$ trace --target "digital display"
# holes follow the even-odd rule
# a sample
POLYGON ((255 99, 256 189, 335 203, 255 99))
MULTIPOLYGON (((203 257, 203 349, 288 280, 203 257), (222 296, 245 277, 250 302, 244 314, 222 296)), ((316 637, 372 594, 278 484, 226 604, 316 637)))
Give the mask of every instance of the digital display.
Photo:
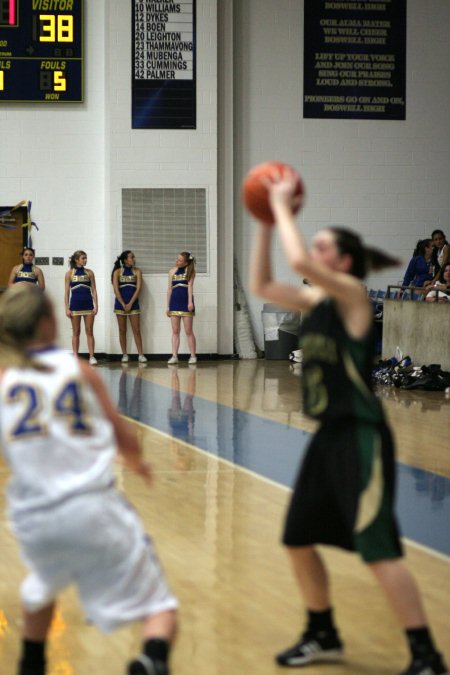
POLYGON ((83 0, 0 0, 0 102, 83 102, 83 0))

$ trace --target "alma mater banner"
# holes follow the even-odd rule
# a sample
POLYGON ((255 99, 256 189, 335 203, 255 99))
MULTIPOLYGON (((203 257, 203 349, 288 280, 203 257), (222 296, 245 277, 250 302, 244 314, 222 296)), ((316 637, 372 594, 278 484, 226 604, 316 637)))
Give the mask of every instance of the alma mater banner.
POLYGON ((304 118, 343 118, 404 120, 406 116, 406 0, 304 0, 304 77, 303 110, 304 118))

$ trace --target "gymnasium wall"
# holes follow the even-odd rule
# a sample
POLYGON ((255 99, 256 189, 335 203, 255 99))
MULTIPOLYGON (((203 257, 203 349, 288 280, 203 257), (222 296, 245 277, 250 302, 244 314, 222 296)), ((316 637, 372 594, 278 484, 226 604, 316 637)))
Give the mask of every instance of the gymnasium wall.
MULTIPOLYGON (((109 251, 105 251, 105 77, 105 0, 85 1, 85 45, 86 67, 84 73, 85 102, 81 104, 0 104, 0 201, 2 205, 12 205, 23 199, 32 201, 32 218, 38 225, 40 231, 32 230, 33 245, 39 257, 64 257, 64 266, 43 266, 48 290, 54 300, 59 321, 60 341, 64 347, 71 348, 71 327, 64 310, 64 275, 68 267, 68 258, 76 249, 84 249, 88 255, 88 266, 96 272, 101 310, 94 325, 98 351, 105 350, 105 325, 109 317, 105 311, 105 275, 109 267, 109 251)), ((81 349, 86 350, 84 338, 81 349)))
MULTIPOLYGON (((64 316, 63 291, 67 258, 76 248, 86 249, 97 280, 101 308, 94 327, 98 352, 120 353, 110 277, 113 261, 121 249, 121 189, 136 187, 203 187, 207 192, 209 239, 209 272, 197 278, 195 290, 198 317, 195 322, 200 352, 232 353, 233 274, 232 270, 233 248, 242 279, 247 287, 248 257, 255 224, 241 208, 239 188, 243 175, 254 164, 274 157, 294 164, 301 172, 308 188, 307 201, 301 219, 308 241, 317 229, 330 222, 343 223, 361 232, 372 244, 381 246, 408 261, 417 238, 440 226, 448 235, 450 159, 449 148, 450 48, 450 5, 446 0, 408 1, 407 62, 407 118, 405 122, 302 119, 303 3, 292 0, 197 0, 197 129, 193 131, 131 130, 131 3, 120 0, 85 0, 86 28, 85 102, 81 105, 5 104, 0 107, 0 203, 9 205, 26 198, 33 202, 32 215, 40 229, 32 233, 38 256, 63 257, 65 265, 44 267, 49 291, 57 303, 62 345, 70 349, 70 321, 64 316)), ((145 275, 142 303, 146 310, 142 317, 145 350, 150 353, 170 352, 170 324, 164 315, 167 275, 145 275)), ((262 344, 261 301, 248 296, 257 343, 262 344)), ((403 268, 367 280, 370 287, 383 287, 402 278, 403 268)), ((275 272, 281 278, 297 284, 299 280, 285 268, 284 259, 275 244, 275 272)), ((87 349, 83 336, 81 350, 87 349)))
MULTIPOLYGON (((131 3, 120 0, 85 0, 85 103, 76 105, 13 104, 0 106, 0 203, 8 205, 26 199, 32 200, 32 216, 39 226, 39 232, 33 231, 33 242, 38 257, 64 257, 64 266, 43 266, 48 289, 57 306, 61 345, 71 349, 71 325, 64 312, 64 276, 69 255, 81 248, 88 252, 88 266, 94 270, 97 282, 100 308, 94 327, 97 352, 120 353, 116 318, 112 313, 113 297, 110 275, 115 258, 128 243, 122 240, 122 189, 148 187, 200 187, 206 189, 209 267, 208 273, 197 276, 195 287, 195 300, 201 320, 195 321, 200 353, 217 352, 217 202, 216 5, 215 0, 197 0, 197 129, 190 131, 131 130, 131 3)), ((170 320, 165 316, 167 272, 158 275, 150 274, 144 276, 142 327, 145 351, 149 353, 170 353, 170 320)), ((136 353, 129 331, 129 353, 136 353)), ((83 330, 80 351, 87 351, 83 330)), ((188 351, 183 336, 181 351, 188 351)), ((232 352, 232 344, 227 344, 227 353, 232 352)), ((140 251, 135 251, 138 265, 140 251)))
MULTIPOLYGON (((401 279, 417 239, 428 235, 438 226, 450 237, 449 208, 450 154, 449 150, 450 64, 450 2, 441 0, 425 3, 421 0, 407 0, 407 44, 406 121, 320 120, 302 118, 303 26, 303 3, 286 0, 275 3, 271 0, 239 0, 234 3, 235 85, 235 185, 252 165, 270 159, 279 159, 294 164, 303 175, 307 188, 307 202, 300 219, 308 240, 321 227, 330 223, 345 224, 361 233, 370 244, 382 247, 404 259, 404 267, 368 279, 369 287, 382 288, 401 279)), ((249 251, 255 224, 241 208, 239 193, 235 190, 235 250, 246 285, 249 251)), ((300 283, 285 267, 284 258, 275 243, 274 268, 278 277, 294 284, 300 283)), ((261 311, 262 302, 249 296, 252 318, 258 341, 262 345, 261 311)))
MULTIPOLYGON (((193 130, 131 130, 131 43, 130 38, 131 16, 131 3, 115 0, 110 3, 106 68, 106 145, 107 149, 106 172, 106 200, 107 204, 106 225, 110 240, 110 267, 121 250, 130 246, 122 238, 122 215, 121 192, 123 188, 204 188, 206 192, 209 265, 207 273, 197 275, 194 290, 198 319, 194 320, 199 353, 217 353, 217 347, 217 88, 216 1, 197 0, 197 128, 193 130)), ((146 308, 141 317, 144 349, 147 353, 171 353, 171 336, 170 321, 165 314, 169 267, 164 274, 145 274, 141 304, 146 308)), ((120 353, 116 323, 111 321, 106 338, 106 348, 109 353, 120 353)), ((183 330, 180 352, 189 352, 183 330)), ((179 251, 173 250, 173 264, 179 251)), ((140 251, 135 251, 138 265, 140 251)), ((108 302, 112 304, 112 288, 108 302)))

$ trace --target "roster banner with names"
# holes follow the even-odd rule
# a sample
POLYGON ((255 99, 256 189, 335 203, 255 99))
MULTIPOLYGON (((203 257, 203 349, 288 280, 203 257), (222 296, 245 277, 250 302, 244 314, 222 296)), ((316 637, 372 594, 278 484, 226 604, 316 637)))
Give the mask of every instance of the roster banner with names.
POLYGON ((132 129, 196 129, 196 43, 195 39, 196 11, 196 0, 189 0, 178 2, 162 2, 133 0, 132 24, 132 129))
POLYGON ((303 118, 345 118, 395 120, 406 120, 406 0, 304 0, 304 75, 303 118))

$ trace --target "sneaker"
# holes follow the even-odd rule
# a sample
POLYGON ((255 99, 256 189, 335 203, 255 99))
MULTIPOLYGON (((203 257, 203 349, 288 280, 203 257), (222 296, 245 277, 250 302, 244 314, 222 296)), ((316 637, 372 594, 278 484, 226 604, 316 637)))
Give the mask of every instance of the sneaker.
POLYGON ((95 356, 91 356, 89 359, 89 364, 92 365, 97 365, 98 363, 97 358, 96 360, 95 356))
POLYGON ((305 632, 298 643, 292 647, 280 653, 276 656, 276 660, 279 665, 292 667, 305 665, 313 662, 328 661, 340 661, 343 657, 343 646, 337 634, 338 633, 311 633, 305 632))
POLYGON ((138 358, 138 362, 141 363, 147 363, 148 361, 144 354, 140 354, 138 358))
POLYGON ((23 660, 22 660, 19 665, 18 675, 45 675, 46 670, 45 665, 39 666, 34 665, 32 666, 28 666, 24 665, 23 660))
POLYGON ((443 662, 439 653, 435 653, 427 657, 417 659, 412 661, 409 667, 398 675, 448 675, 448 670, 443 662))
POLYGON ((167 665, 163 662, 155 660, 143 654, 141 654, 128 665, 128 675, 169 675, 169 670, 167 665))
POLYGON ((191 365, 195 365, 197 362, 197 357, 195 356, 191 356, 189 359, 188 364, 191 365))
POLYGON ((178 363, 178 358, 177 356, 173 356, 167 361, 168 365, 173 365, 178 363))
POLYGON ((122 359, 121 357, 121 362, 124 363, 128 363, 129 359, 129 356, 127 354, 123 354, 122 359))

